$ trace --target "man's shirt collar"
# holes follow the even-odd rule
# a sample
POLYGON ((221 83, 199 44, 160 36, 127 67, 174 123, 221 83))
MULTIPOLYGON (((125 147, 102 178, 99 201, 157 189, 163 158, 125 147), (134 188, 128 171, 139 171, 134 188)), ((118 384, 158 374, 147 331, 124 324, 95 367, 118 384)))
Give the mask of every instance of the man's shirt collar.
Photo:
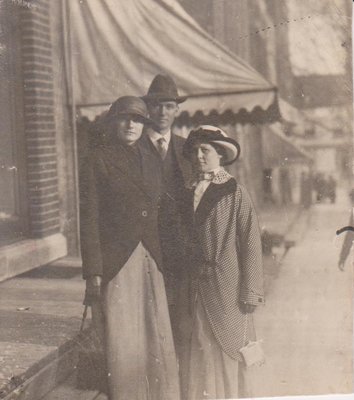
POLYGON ((171 139, 171 130, 169 130, 166 134, 162 135, 159 133, 153 130, 149 130, 148 133, 150 139, 155 146, 156 146, 157 142, 160 138, 163 138, 166 142, 168 147, 171 139))

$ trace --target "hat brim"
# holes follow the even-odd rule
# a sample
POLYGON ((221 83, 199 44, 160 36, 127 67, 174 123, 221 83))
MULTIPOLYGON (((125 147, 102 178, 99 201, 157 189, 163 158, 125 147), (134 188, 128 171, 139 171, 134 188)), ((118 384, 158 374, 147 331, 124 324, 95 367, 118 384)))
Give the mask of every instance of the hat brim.
POLYGON ((227 159, 225 160, 224 161, 224 165, 229 165, 236 161, 239 157, 240 153, 240 145, 235 141, 231 142, 224 140, 223 141, 219 140, 215 140, 210 142, 211 143, 215 143, 222 147, 225 150, 227 159))
POLYGON ((215 139, 215 138, 200 137, 192 135, 190 135, 185 142, 183 148, 183 154, 185 158, 190 159, 192 155, 193 148, 197 145, 203 143, 210 143, 210 144, 214 143, 221 147, 225 150, 226 156, 223 161, 223 165, 229 165, 235 162, 239 158, 241 150, 239 143, 235 140, 231 138, 227 137, 219 138, 215 139))
POLYGON ((187 100, 187 96, 182 96, 172 97, 161 94, 162 95, 154 94, 152 95, 146 95, 141 97, 146 103, 153 102, 161 102, 174 101, 179 104, 184 102, 187 100))
POLYGON ((108 121, 112 121, 117 120, 121 117, 128 116, 126 115, 134 116, 138 117, 144 125, 148 125, 154 127, 152 128, 157 128, 157 126, 155 122, 151 119, 140 114, 132 111, 133 112, 123 112, 111 114, 109 116, 109 112, 107 113, 106 118, 108 121))

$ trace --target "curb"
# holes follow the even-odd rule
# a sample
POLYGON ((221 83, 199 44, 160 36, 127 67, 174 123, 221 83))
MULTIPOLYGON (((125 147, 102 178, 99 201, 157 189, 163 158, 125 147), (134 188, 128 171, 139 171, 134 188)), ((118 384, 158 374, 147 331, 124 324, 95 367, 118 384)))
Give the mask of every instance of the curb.
MULTIPOLYGON (((15 377, 7 384, 0 388, 0 399, 7 400, 38 400, 42 398, 62 383, 75 371, 78 360, 78 350, 88 344, 91 328, 88 328, 72 339, 68 341, 33 365, 24 373, 15 377)), ((98 391, 94 396, 96 397, 98 391)))

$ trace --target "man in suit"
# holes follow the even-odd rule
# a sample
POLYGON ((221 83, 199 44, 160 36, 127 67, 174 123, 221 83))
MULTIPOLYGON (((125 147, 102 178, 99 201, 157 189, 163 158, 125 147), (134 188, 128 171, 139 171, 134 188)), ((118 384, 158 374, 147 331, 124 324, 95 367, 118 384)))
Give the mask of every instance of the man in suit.
POLYGON ((183 157, 182 150, 185 139, 173 133, 173 124, 179 110, 179 104, 185 101, 185 97, 179 96, 176 85, 171 77, 164 75, 157 75, 153 80, 144 99, 147 105, 150 117, 156 125, 156 129, 149 128, 145 129, 143 138, 146 147, 155 157, 159 163, 161 173, 159 211, 159 227, 167 295, 169 304, 172 327, 176 335, 176 298, 184 261, 184 239, 181 226, 181 215, 179 207, 185 192, 185 182, 191 179, 191 166, 183 157))

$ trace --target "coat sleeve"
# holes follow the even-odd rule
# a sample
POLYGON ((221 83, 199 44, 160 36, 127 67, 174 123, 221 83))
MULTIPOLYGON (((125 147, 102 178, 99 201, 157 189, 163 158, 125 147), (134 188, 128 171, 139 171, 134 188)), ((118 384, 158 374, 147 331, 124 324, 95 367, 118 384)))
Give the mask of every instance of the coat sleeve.
POLYGON ((241 273, 240 301, 254 305, 258 305, 264 302, 264 282, 261 238, 257 216, 250 197, 247 192, 242 186, 238 186, 236 194, 237 198, 237 233, 236 237, 238 250, 240 254, 239 258, 241 273))
POLYGON ((83 268, 83 278, 86 279, 94 275, 102 275, 103 270, 102 261, 99 232, 99 208, 97 190, 97 171, 98 163, 94 160, 97 160, 91 152, 83 164, 82 171, 80 174, 80 234, 81 252, 83 268))

